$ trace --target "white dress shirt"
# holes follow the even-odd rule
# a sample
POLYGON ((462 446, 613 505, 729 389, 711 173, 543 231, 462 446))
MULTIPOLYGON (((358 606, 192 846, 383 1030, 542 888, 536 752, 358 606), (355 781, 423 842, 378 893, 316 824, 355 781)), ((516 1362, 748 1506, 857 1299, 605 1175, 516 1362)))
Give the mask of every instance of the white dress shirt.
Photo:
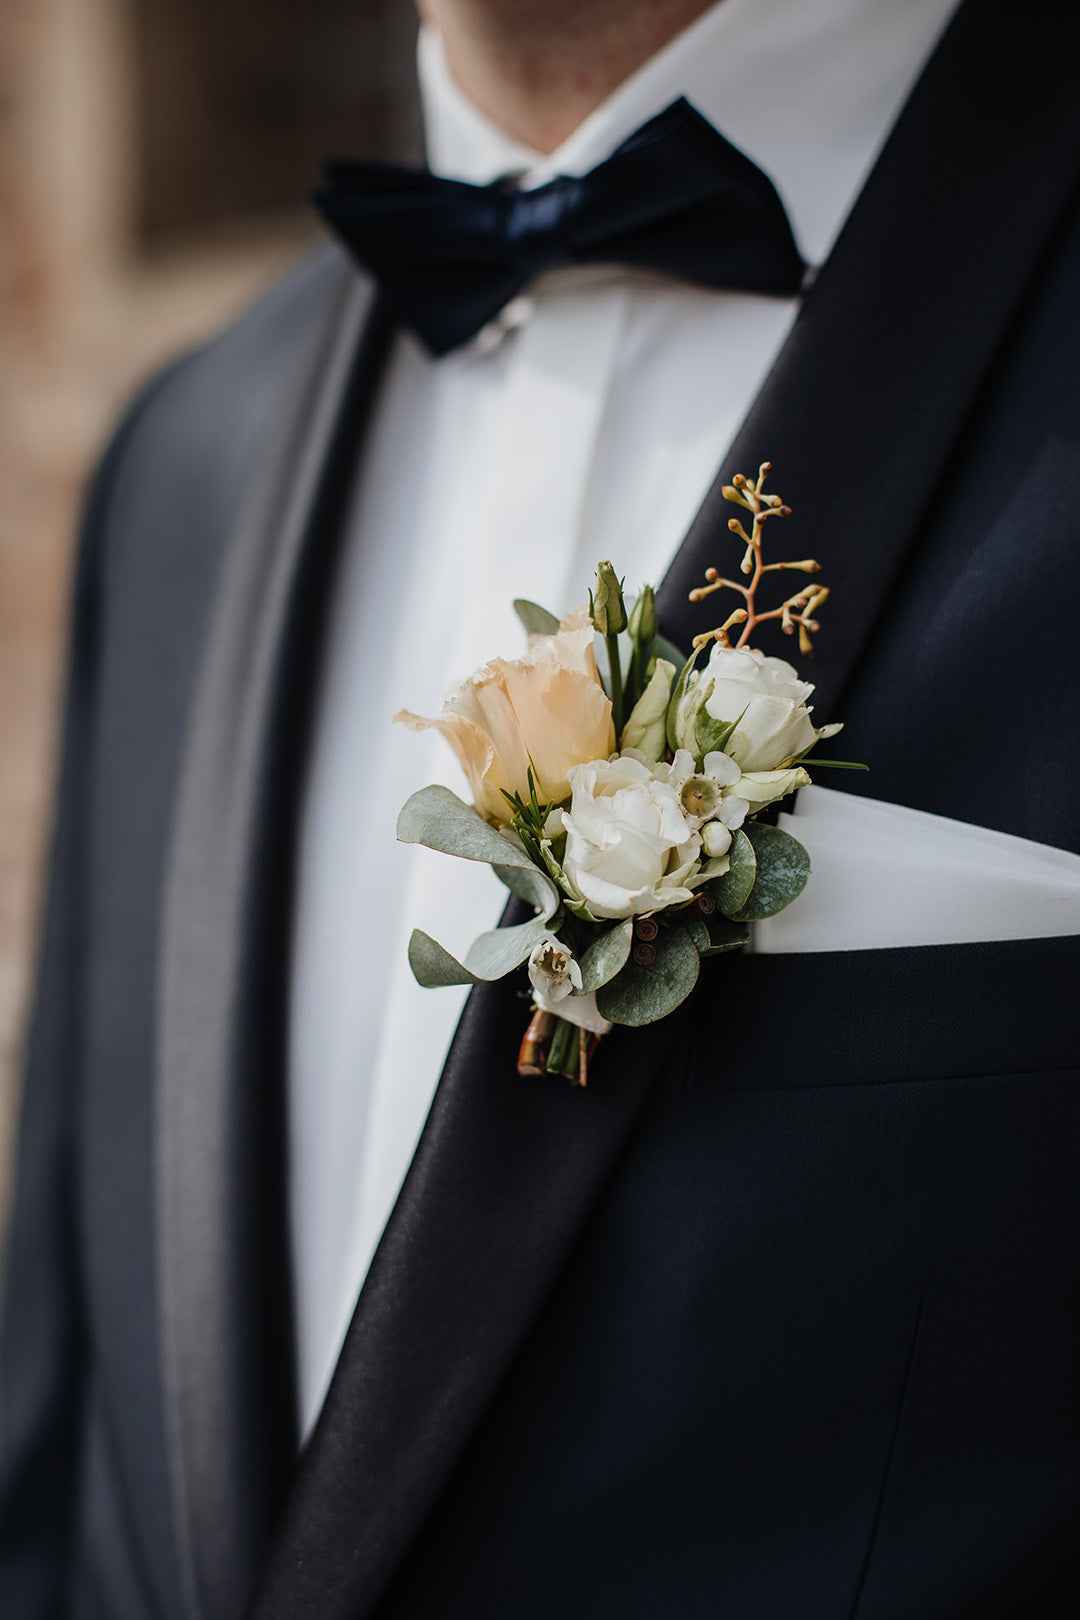
MULTIPOLYGON (((436 780, 466 791, 444 741, 390 724, 398 707, 434 714, 447 687, 490 657, 524 647, 510 601, 524 595, 561 613, 583 601, 597 560, 608 556, 632 587, 660 580, 797 314, 797 301, 702 290, 661 277, 600 268, 544 274, 470 345, 434 362, 407 333, 396 339, 373 428, 364 447, 330 630, 302 828, 292 970, 289 1062, 292 1232, 295 1267, 299 1394, 305 1434, 317 1416, 362 1282, 420 1135, 465 992, 420 990, 406 965, 408 935, 419 925, 458 954, 497 918, 506 893, 487 869, 394 842, 395 814, 412 791, 436 780)), ((682 94, 773 178, 808 262, 823 261, 955 0, 722 0, 613 93, 552 156, 544 157, 499 133, 451 82, 436 34, 421 33, 419 56, 429 159, 435 171, 478 184, 514 173, 526 187, 590 170, 645 121, 682 94)))

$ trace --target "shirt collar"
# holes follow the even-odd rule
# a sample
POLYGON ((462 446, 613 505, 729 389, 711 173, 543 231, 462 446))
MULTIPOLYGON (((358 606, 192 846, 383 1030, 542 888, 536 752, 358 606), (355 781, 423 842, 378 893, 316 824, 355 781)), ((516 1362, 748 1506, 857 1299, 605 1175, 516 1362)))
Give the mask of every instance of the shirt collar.
POLYGON ((803 253, 813 262, 823 260, 906 96, 957 2, 952 0, 792 0, 720 0, 623 83, 552 154, 545 156, 504 133, 471 103, 450 76, 437 32, 421 29, 418 56, 429 163, 436 172, 479 185, 513 174, 528 188, 559 174, 580 175, 605 159, 631 133, 682 94, 770 175, 784 202, 803 253))

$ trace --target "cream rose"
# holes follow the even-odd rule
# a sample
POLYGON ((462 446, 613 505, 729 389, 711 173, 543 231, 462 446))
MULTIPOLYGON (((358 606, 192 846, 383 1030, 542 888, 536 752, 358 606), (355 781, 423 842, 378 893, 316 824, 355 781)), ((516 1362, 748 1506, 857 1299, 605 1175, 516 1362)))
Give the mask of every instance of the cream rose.
POLYGON ((606 757, 616 748, 611 705, 603 689, 596 666, 588 609, 581 608, 564 620, 558 633, 536 637, 524 659, 491 661, 449 694, 438 717, 426 718, 401 710, 394 718, 417 730, 437 727, 451 744, 466 775, 477 811, 494 824, 507 824, 512 816, 502 790, 528 798, 530 766, 541 802, 563 801, 570 793, 569 771, 584 760, 606 757))
POLYGON ((811 720, 807 701, 814 689, 812 685, 799 679, 794 668, 782 659, 767 656, 752 648, 730 649, 716 643, 700 679, 700 691, 713 687, 704 700, 705 711, 721 723, 739 722, 724 748, 745 772, 774 770, 811 747, 819 735, 811 720))
POLYGON ((674 787, 656 776, 643 758, 621 757, 609 761, 596 759, 568 772, 573 794, 570 811, 561 813, 567 839, 562 868, 570 891, 596 919, 619 919, 653 912, 694 898, 694 891, 686 885, 697 872, 702 839, 689 825, 674 787))

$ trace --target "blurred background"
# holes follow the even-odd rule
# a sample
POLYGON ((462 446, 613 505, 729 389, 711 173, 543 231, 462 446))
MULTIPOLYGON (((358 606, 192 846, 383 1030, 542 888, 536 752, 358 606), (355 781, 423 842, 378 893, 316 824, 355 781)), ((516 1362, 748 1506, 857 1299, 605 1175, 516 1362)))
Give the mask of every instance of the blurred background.
POLYGON ((8 1180, 18 1063, 35 940, 42 860, 47 839, 72 542, 85 481, 118 412, 139 383, 164 360, 229 319, 318 235, 303 201, 325 156, 399 157, 413 150, 418 126, 413 79, 414 14, 409 0, 0 0, 0 1199, 8 1180))

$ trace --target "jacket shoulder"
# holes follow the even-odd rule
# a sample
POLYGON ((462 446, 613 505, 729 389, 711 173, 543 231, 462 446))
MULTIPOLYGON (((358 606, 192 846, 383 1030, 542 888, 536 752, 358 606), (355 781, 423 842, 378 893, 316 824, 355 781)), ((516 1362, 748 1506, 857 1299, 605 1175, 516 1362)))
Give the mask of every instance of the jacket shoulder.
POLYGON ((103 465, 165 453, 167 465, 193 471, 229 458, 258 431, 305 348, 305 342, 352 271, 336 248, 325 248, 309 256, 260 296, 238 319, 204 343, 168 363, 140 389, 120 423, 103 465))
POLYGON ((305 259, 224 331, 169 364, 146 383, 121 420, 91 487, 82 543, 94 540, 104 584, 124 575, 137 558, 167 566, 169 555, 177 551, 192 563, 200 553, 216 554, 223 542, 280 400, 310 353, 313 340, 354 271, 337 248, 325 248, 305 259))

